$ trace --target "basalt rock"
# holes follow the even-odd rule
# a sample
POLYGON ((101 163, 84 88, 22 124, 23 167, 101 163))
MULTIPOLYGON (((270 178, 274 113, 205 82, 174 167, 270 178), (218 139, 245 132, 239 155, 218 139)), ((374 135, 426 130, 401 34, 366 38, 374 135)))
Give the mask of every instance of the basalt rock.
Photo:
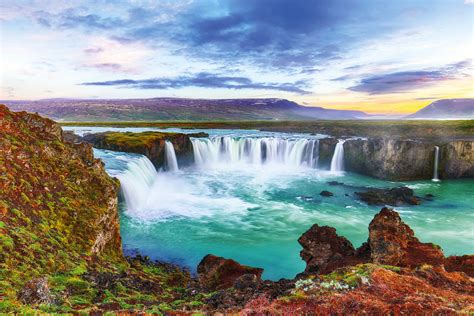
POLYGON ((371 139, 357 139, 347 140, 344 144, 344 159, 346 170, 378 178, 401 181, 402 180, 431 179, 433 173, 434 159, 434 144, 426 143, 416 141, 387 138, 373 138, 371 139))
POLYGON ((329 191, 324 190, 320 192, 320 195, 326 197, 330 197, 334 195, 333 193, 329 191))
POLYGON ((383 264, 407 267, 415 267, 423 264, 440 265, 444 263, 444 255, 441 249, 436 245, 429 243, 422 243, 415 237, 412 229, 402 221, 398 213, 391 209, 387 208, 383 208, 374 218, 369 225, 369 241, 371 256, 371 261, 378 264, 383 264))
MULTIPOLYGON (((230 288, 235 284, 237 280, 245 275, 255 275, 255 282, 261 281, 261 276, 263 272, 263 269, 242 265, 231 259, 227 259, 209 254, 202 259, 197 268, 197 272, 199 277, 200 283, 206 288, 212 290, 218 290, 230 288)), ((242 282, 241 278, 238 282, 242 282)))
POLYGON ((349 139, 344 144, 344 160, 346 170, 357 173, 382 179, 399 181, 428 179, 432 179, 435 157, 434 146, 440 146, 440 153, 438 170, 441 179, 446 179, 468 177, 474 177, 474 141, 468 140, 445 141, 441 140, 436 141, 401 139, 390 137, 359 139, 349 139))
POLYGON ((330 273, 337 268, 363 262, 363 260, 355 256, 355 250, 352 244, 344 237, 337 235, 335 228, 315 224, 299 238, 298 241, 303 248, 300 253, 301 258, 306 262, 306 266, 305 273, 322 274, 330 273))
POLYGON ((319 140, 319 151, 318 168, 323 169, 329 169, 334 152, 336 145, 339 141, 335 138, 325 138, 319 140))
POLYGON ((371 205, 391 205, 395 206, 405 204, 416 205, 420 204, 420 200, 414 195, 414 191, 407 187, 398 187, 400 188, 380 189, 371 189, 367 191, 363 192, 355 192, 356 195, 363 201, 371 205))
POLYGON ((474 178, 474 141, 452 141, 440 147, 441 156, 440 167, 440 178, 461 178, 465 177, 474 178))
MULTIPOLYGON (((149 132, 136 133, 128 132, 124 133, 116 132, 106 132, 102 133, 88 134, 84 135, 83 140, 91 144, 96 148, 140 154, 147 156, 150 160, 157 168, 161 168, 165 166, 165 142, 168 141, 172 143, 174 148, 179 166, 191 165, 194 161, 193 147, 190 138, 187 134, 177 133, 149 132)), ((199 135, 196 137, 204 137, 204 135, 199 135)))

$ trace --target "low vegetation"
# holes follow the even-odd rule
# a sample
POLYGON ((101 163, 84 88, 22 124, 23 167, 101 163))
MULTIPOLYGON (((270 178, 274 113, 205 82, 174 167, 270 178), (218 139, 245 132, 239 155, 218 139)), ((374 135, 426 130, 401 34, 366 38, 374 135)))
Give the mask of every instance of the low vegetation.
POLYGON ((350 136, 379 137, 386 136, 406 138, 429 138, 452 139, 460 138, 467 139, 472 139, 474 134, 474 120, 428 121, 410 120, 378 121, 367 120, 337 121, 331 121, 224 121, 202 122, 179 121, 125 122, 64 122, 59 124, 66 126, 98 126, 121 127, 145 127, 168 128, 199 129, 255 129, 269 131, 330 134, 336 136, 350 136))

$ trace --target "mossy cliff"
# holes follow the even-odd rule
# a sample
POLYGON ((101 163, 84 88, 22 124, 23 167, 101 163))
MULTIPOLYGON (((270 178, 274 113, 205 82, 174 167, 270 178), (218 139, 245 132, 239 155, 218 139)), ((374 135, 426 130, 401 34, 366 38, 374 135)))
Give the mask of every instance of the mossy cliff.
POLYGON ((90 144, 72 144, 63 141, 61 128, 54 122, 26 112, 13 113, 0 104, 0 312, 31 312, 38 309, 47 312, 63 312, 107 310, 161 311, 184 308, 191 302, 199 301, 200 297, 195 295, 185 295, 184 290, 191 280, 189 274, 169 265, 154 264, 143 260, 126 260, 122 254, 117 207, 118 182, 107 175, 101 161, 94 158, 90 144))
POLYGON ((192 145, 189 135, 178 133, 148 132, 136 133, 128 132, 124 133, 118 132, 104 132, 106 133, 86 134, 82 140, 91 144, 96 148, 142 154, 148 157, 157 168, 162 168, 165 164, 165 141, 172 142, 180 166, 188 165, 194 162, 192 145))

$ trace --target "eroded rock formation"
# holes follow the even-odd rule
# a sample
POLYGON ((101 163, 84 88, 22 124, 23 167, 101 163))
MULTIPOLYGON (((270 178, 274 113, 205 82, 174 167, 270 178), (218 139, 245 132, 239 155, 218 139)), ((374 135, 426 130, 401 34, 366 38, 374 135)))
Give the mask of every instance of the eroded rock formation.
POLYGON ((300 253, 301 258, 307 263, 305 271, 306 273, 325 274, 330 272, 339 267, 355 264, 362 262, 364 260, 358 259, 355 255, 355 250, 351 242, 344 237, 337 235, 335 228, 314 224, 311 228, 302 235, 298 240, 303 248, 300 253))
POLYGON ((244 279, 241 277, 248 275, 246 278, 252 279, 256 282, 261 281, 261 276, 263 272, 263 269, 242 265, 231 259, 227 259, 209 254, 204 257, 198 265, 197 270, 201 284, 208 289, 214 290, 219 289, 224 289, 232 287, 237 280, 240 283, 244 283, 244 279))
POLYGON ((412 268, 427 264, 437 266, 444 266, 450 271, 461 271, 473 276, 473 264, 474 256, 450 257, 446 259, 440 247, 431 243, 422 243, 416 238, 412 229, 402 221, 398 213, 392 209, 384 208, 374 217, 369 226, 369 237, 367 242, 357 249, 344 237, 337 235, 336 230, 330 227, 314 225, 297 240, 303 248, 300 254, 307 265, 304 273, 328 274, 338 268, 366 262, 387 265, 412 268))

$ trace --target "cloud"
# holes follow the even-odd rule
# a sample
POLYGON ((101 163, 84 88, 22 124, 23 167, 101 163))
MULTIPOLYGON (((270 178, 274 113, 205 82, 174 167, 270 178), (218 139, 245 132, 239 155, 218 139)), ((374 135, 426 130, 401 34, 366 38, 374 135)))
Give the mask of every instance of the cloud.
POLYGON ((255 82, 246 77, 230 76, 226 76, 202 72, 196 74, 179 76, 174 78, 155 78, 139 80, 123 79, 110 81, 92 82, 85 82, 80 84, 87 86, 114 86, 137 89, 155 89, 159 90, 174 89, 189 87, 210 88, 240 89, 268 90, 290 92, 298 94, 308 94, 309 92, 305 90, 308 84, 304 81, 297 81, 293 83, 271 83, 255 82))
MULTIPOLYGON (((371 75, 362 79, 357 85, 347 88, 352 91, 363 92, 373 95, 376 94, 403 93, 407 91, 414 90, 428 86, 441 81, 453 79, 460 77, 464 77, 469 76, 469 72, 465 72, 472 66, 472 60, 465 60, 457 63, 447 65, 438 69, 426 70, 405 71, 383 74, 371 75)), ((342 80, 346 78, 336 78, 335 80, 342 80)))
POLYGON ((368 5, 360 1, 330 0, 222 0, 214 2, 170 1, 157 6, 139 7, 137 2, 130 2, 119 9, 105 10, 99 5, 90 8, 84 7, 68 8, 58 12, 37 11, 34 16, 37 22, 46 27, 65 29, 79 28, 88 33, 98 32, 123 43, 139 42, 145 43, 151 47, 167 44, 184 56, 235 65, 244 63, 267 70, 286 70, 290 73, 299 73, 303 76, 310 76, 312 72, 303 72, 308 68, 315 68, 341 58, 355 44, 374 36, 373 27, 377 26, 377 36, 382 36, 394 21, 385 19, 389 11, 394 14, 400 9, 388 4, 381 5, 377 2, 370 4, 370 10, 366 10, 368 5), (380 20, 384 21, 383 25, 377 25, 380 20))
POLYGON ((38 24, 47 27, 55 27, 60 29, 83 28, 89 31, 97 29, 107 30, 108 29, 112 29, 124 26, 125 21, 118 17, 103 17, 97 14, 95 14, 84 12, 85 8, 70 8, 56 14, 41 10, 32 13, 38 24))

